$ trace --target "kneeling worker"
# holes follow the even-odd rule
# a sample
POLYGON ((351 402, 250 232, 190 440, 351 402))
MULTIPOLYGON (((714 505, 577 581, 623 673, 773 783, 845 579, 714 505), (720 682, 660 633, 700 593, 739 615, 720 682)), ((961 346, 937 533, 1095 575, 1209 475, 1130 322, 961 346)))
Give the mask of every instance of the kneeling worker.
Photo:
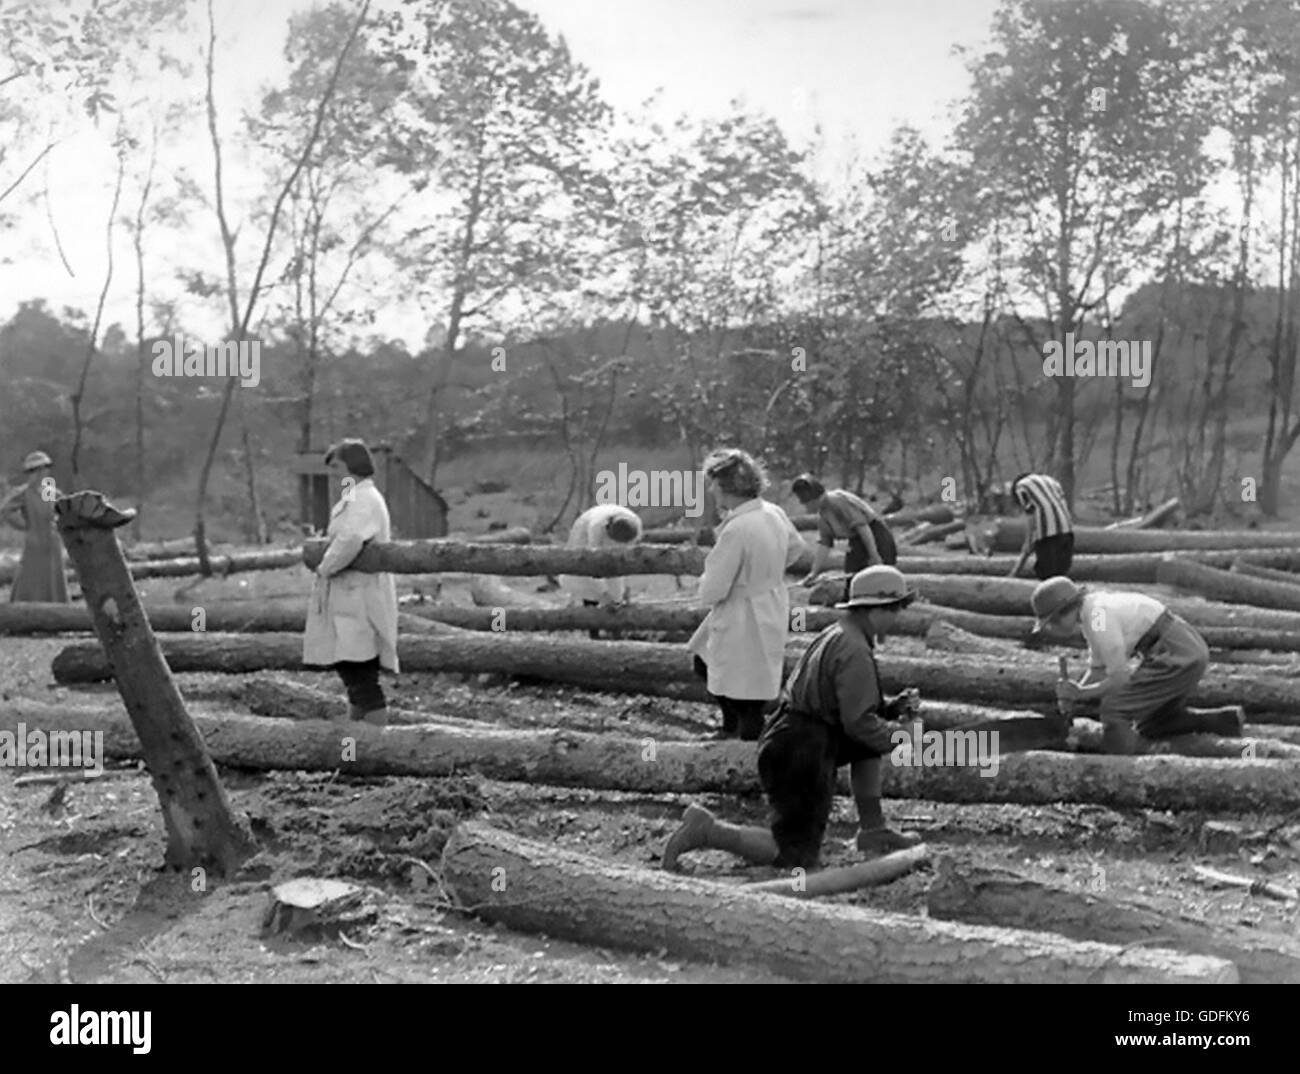
POLYGON ((708 810, 692 804, 664 850, 662 866, 671 871, 682 852, 698 849, 724 849, 755 864, 815 869, 834 800, 838 767, 848 764, 860 825, 855 845, 863 852, 880 853, 914 845, 919 839, 886 827, 881 807, 882 758, 890 754, 896 726, 887 721, 911 719, 920 709, 913 689, 888 702, 882 695, 873 650, 875 637, 886 634, 915 596, 897 569, 879 564, 859 572, 852 579, 848 601, 836 605, 848 613, 817 636, 805 652, 785 686, 777 709, 769 718, 759 742, 758 773, 773 814, 770 829, 732 825, 717 820, 708 810))
POLYGON ((1243 715, 1239 706, 1195 710, 1187 705, 1209 663, 1209 650, 1201 635, 1159 601, 1143 594, 1127 592, 1092 592, 1061 575, 1039 583, 1030 600, 1038 620, 1034 633, 1053 640, 1084 639, 1089 647, 1091 668, 1079 682, 1061 681, 1056 689, 1064 711, 1085 714, 1087 703, 1100 701, 1104 752, 1124 754, 1140 753, 1142 741, 1187 733, 1208 733, 1232 737, 1241 736, 1243 715), (1128 667, 1133 656, 1141 658, 1136 670, 1128 667))

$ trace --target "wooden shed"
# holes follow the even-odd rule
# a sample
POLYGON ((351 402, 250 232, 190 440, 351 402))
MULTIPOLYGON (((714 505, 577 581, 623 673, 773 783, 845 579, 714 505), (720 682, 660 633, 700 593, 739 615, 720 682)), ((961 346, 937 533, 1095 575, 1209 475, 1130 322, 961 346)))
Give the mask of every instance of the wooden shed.
MULTIPOLYGON (((370 448, 375 467, 374 482, 385 497, 389 509, 394 539, 415 539, 445 537, 448 531, 448 507, 443 497, 420 477, 388 445, 370 448)), ((331 507, 341 496, 341 484, 323 461, 324 449, 297 453, 292 472, 299 475, 302 512, 301 523, 323 534, 328 526, 331 507)))

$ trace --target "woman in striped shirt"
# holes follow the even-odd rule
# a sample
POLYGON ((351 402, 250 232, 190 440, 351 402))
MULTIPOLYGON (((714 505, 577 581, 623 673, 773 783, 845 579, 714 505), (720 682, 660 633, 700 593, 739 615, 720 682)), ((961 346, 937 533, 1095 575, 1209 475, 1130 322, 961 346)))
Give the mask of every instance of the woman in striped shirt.
POLYGON ((1030 518, 1020 555, 1009 577, 1020 576, 1032 550, 1035 555, 1034 573, 1039 580, 1068 574, 1072 563, 1074 544, 1073 523, 1063 488, 1057 480, 1047 474, 1023 473, 1013 480, 1009 489, 1030 518))

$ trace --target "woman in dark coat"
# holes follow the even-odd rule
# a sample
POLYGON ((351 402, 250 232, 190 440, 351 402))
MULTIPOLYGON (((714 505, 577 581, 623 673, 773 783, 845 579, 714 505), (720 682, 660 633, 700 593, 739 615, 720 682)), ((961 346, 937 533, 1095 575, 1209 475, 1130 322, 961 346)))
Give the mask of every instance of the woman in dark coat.
POLYGON ((16 497, 16 502, 5 509, 5 520, 13 527, 25 531, 24 547, 19 570, 11 591, 11 602, 69 602, 65 571, 64 549, 56 528, 54 509, 55 501, 60 494, 51 476, 52 460, 44 452, 34 451, 24 461, 23 468, 28 480, 16 497))

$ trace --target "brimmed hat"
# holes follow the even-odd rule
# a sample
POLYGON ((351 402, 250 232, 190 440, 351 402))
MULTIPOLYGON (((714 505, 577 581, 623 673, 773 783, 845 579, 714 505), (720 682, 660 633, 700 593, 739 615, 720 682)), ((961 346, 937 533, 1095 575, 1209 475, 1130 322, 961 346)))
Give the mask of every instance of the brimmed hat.
POLYGON ((885 565, 874 565, 856 573, 850 583, 849 600, 835 605, 838 609, 849 609, 859 607, 876 607, 896 604, 905 607, 911 604, 916 596, 915 591, 909 588, 901 572, 893 567, 885 565))
POLYGON ((1040 582, 1031 596, 1031 605, 1037 621, 1031 633, 1036 635, 1042 633, 1054 618, 1069 610, 1081 601, 1088 591, 1085 587, 1078 586, 1070 579, 1062 574, 1040 582))
POLYGON ((45 453, 41 451, 35 451, 27 455, 23 463, 23 471, 27 472, 44 467, 52 466, 52 459, 45 453))

